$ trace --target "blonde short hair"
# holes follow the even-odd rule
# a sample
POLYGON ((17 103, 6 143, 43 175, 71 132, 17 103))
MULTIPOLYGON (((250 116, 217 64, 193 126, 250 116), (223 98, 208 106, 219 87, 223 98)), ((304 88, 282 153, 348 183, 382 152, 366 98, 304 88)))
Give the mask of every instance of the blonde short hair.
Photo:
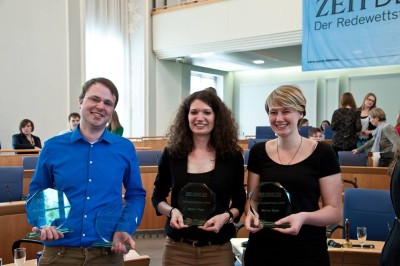
POLYGON ((276 89, 267 97, 265 105, 265 110, 269 115, 269 110, 270 106, 283 106, 293 110, 297 111, 305 116, 306 114, 306 98, 302 92, 297 86, 293 85, 282 85, 276 89))

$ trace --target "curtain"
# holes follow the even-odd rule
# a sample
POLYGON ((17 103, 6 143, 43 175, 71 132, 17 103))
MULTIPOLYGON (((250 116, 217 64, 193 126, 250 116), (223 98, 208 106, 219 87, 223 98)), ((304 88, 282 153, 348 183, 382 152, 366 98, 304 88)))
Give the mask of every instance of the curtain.
MULTIPOLYGON (((119 101, 116 109, 121 123, 124 128, 124 136, 127 137, 133 136, 132 127, 132 121, 138 122, 136 118, 138 114, 143 115, 143 104, 135 104, 137 100, 133 100, 133 95, 143 95, 143 89, 133 85, 132 78, 132 61, 133 37, 132 30, 138 19, 138 14, 135 15, 135 9, 133 0, 86 0, 86 31, 85 35, 86 47, 86 80, 96 77, 104 77, 110 79, 117 86, 119 93, 119 101), (134 90, 140 90, 139 92, 134 90)), ((138 136, 143 136, 144 131, 139 129, 138 136)), ((144 127, 135 125, 136 129, 144 127)))

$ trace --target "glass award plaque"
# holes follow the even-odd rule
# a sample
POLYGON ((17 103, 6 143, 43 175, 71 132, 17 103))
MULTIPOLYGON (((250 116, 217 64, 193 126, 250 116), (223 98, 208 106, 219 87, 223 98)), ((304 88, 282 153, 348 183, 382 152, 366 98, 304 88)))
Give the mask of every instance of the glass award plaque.
POLYGON ((259 184, 250 194, 250 208, 252 213, 258 217, 260 221, 260 225, 264 228, 286 228, 291 227, 289 223, 278 225, 275 224, 276 221, 290 214, 291 208, 290 195, 284 187, 280 183, 268 182, 264 182, 259 184))
MULTIPOLYGON (((124 202, 114 202, 109 204, 108 204, 98 210, 95 220, 95 229, 98 234, 102 240, 97 242, 93 243, 92 247, 111 247, 115 244, 112 241, 115 232, 127 232, 130 236, 134 234, 138 225, 139 219, 134 209, 134 205, 132 203, 124 202)), ((131 245, 124 245, 129 250, 131 245)))
MULTIPOLYGON (((39 228, 39 229, 45 226, 54 226, 56 230, 63 233, 72 232, 72 229, 62 227, 67 220, 70 212, 71 206, 69 201, 67 197, 64 192, 50 188, 37 191, 33 196, 28 199, 26 203, 26 207, 28 222, 32 225, 39 228)), ((41 232, 32 232, 27 235, 30 238, 39 236, 41 232)))
POLYGON ((199 226, 203 225, 208 220, 215 209, 216 200, 214 192, 204 183, 189 183, 183 187, 179 193, 178 198, 178 208, 182 214, 184 218, 184 224, 191 226, 199 226))

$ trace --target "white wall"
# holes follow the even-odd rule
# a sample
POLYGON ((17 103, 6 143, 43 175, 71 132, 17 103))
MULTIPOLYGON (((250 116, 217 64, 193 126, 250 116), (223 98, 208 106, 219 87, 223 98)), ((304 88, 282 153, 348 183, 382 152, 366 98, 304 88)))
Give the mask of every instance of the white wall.
POLYGON ((153 16, 153 49, 159 58, 164 59, 176 56, 183 56, 191 54, 221 51, 238 51, 246 49, 250 50, 291 45, 301 43, 301 35, 302 1, 284 0, 229 0, 187 8, 175 11, 158 14, 153 16))
MULTIPOLYGON (((234 93, 235 103, 233 109, 235 116, 239 121, 239 126, 246 125, 245 119, 250 119, 254 116, 253 112, 255 107, 251 105, 241 107, 241 97, 240 99, 241 88, 254 84, 258 86, 265 86, 266 90, 273 83, 296 84, 296 81, 317 79, 317 104, 312 100, 308 99, 308 104, 311 104, 316 110, 316 120, 312 118, 309 125, 318 125, 325 119, 331 120, 333 111, 339 107, 339 103, 340 95, 347 91, 352 92, 355 98, 357 105, 361 106, 364 97, 368 92, 372 92, 377 95, 378 103, 378 107, 382 108, 387 114, 387 121, 394 125, 400 108, 398 101, 400 98, 400 91, 398 87, 400 80, 400 66, 392 66, 388 67, 377 67, 308 72, 302 72, 300 67, 265 70, 234 72, 234 93)), ((253 132, 244 132, 245 135, 255 135, 255 128, 253 132)), ((261 110, 258 115, 266 117, 265 111, 261 110)), ((264 104, 267 96, 266 96, 260 109, 263 109, 264 104)))
MULTIPOLYGON (((1 34, 0 49, 0 63, 1 86, 0 109, 1 118, 0 139, 3 148, 11 148, 11 136, 19 132, 18 127, 20 121, 25 118, 33 120, 35 127, 34 135, 39 136, 43 142, 67 127, 67 118, 72 106, 78 106, 70 103, 70 95, 77 96, 75 92, 71 93, 72 90, 77 90, 81 88, 70 88, 70 84, 81 83, 81 61, 75 58, 81 56, 80 45, 76 53, 71 52, 69 31, 79 32, 79 22, 76 29, 71 29, 68 21, 70 12, 67 0, 60 0, 56 1, 50 0, 1 0, 0 5, 0 30, 1 34), (77 65, 75 69, 79 73, 70 74, 71 61, 77 65)), ((75 8, 79 6, 79 1, 72 0, 70 4, 78 2, 75 8)))

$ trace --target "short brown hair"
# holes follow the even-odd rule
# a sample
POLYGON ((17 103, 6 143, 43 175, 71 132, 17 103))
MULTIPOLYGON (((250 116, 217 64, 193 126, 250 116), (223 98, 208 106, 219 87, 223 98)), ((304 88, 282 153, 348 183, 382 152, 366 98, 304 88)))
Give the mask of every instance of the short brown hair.
POLYGON ((118 90, 112 81, 106 78, 100 77, 96 78, 94 78, 87 81, 85 83, 82 88, 81 95, 80 93, 79 99, 82 100, 84 99, 88 90, 93 84, 98 83, 102 84, 103 85, 109 89, 112 95, 116 97, 114 108, 116 107, 119 99, 119 95, 118 90))
POLYGON ((30 123, 32 128, 32 133, 34 130, 34 124, 31 120, 27 119, 23 119, 20 123, 19 125, 19 129, 22 134, 22 128, 26 126, 26 125, 30 123))

